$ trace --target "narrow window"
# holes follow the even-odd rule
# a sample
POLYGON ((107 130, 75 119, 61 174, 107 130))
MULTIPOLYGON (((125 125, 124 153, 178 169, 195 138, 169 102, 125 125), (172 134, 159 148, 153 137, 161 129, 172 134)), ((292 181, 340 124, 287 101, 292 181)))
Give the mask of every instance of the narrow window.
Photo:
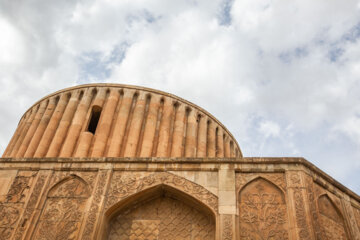
POLYGON ((98 106, 93 106, 90 119, 87 130, 88 131, 94 134, 95 134, 96 129, 100 118, 102 108, 98 106))

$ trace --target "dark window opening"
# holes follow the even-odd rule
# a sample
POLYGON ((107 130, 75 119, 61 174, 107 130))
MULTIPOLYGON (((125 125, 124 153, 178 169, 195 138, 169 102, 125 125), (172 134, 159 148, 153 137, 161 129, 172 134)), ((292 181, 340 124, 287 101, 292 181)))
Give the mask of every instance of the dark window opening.
POLYGON ((95 134, 96 129, 100 118, 101 112, 101 107, 97 106, 93 106, 92 110, 89 124, 87 130, 88 131, 94 134, 95 134))

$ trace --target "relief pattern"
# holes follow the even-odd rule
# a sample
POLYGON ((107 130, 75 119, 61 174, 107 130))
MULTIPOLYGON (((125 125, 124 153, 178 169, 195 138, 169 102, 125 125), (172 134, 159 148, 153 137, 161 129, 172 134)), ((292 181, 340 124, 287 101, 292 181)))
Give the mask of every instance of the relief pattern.
POLYGON ((240 240, 251 240, 274 239, 283 240, 288 239, 287 214, 286 205, 284 195, 280 189, 266 179, 258 178, 249 183, 241 190, 239 198, 240 220, 240 240))
POLYGON ((188 205, 174 198, 165 195, 148 201, 142 202, 134 206, 122 210, 110 223, 110 232, 108 238, 110 240, 168 240, 172 239, 191 240, 208 240, 215 239, 215 220, 209 215, 207 215, 188 205))
POLYGON ((293 191, 294 202, 295 204, 296 223, 299 230, 299 235, 300 239, 308 240, 308 239, 312 238, 310 237, 309 228, 306 217, 305 206, 304 200, 301 188, 301 178, 298 172, 288 172, 290 181, 290 186, 292 187, 293 191))
POLYGON ((209 207, 216 213, 218 208, 218 198, 212 193, 203 187, 197 184, 176 175, 164 172, 156 173, 145 176, 137 175, 133 173, 123 172, 114 173, 111 183, 105 206, 106 209, 108 209, 116 203, 129 196, 133 194, 141 191, 150 187, 161 184, 165 184, 177 188, 204 203, 209 207))
POLYGON ((319 216, 316 205, 316 196, 314 190, 313 181, 312 177, 307 177, 305 181, 306 185, 307 192, 308 196, 307 196, 309 204, 310 213, 311 215, 313 228, 315 233, 315 238, 321 240, 321 233, 319 216))
POLYGON ((49 193, 36 228, 34 236, 34 239, 44 240, 77 239, 78 232, 82 221, 87 200, 90 195, 89 185, 82 179, 77 176, 71 175, 53 186, 49 193))
POLYGON ((230 215, 224 215, 223 218, 224 223, 223 224, 223 240, 232 240, 233 238, 233 231, 232 216, 230 215))
POLYGON ((5 200, 0 203, 0 240, 5 239, 10 239, 11 236, 19 220, 23 210, 23 207, 28 190, 31 188, 31 184, 34 177, 36 176, 37 172, 27 171, 19 171, 17 175, 14 179, 9 189, 5 200))
POLYGON ((354 213, 357 224, 359 232, 360 232, 360 209, 353 207, 354 211, 354 213))
POLYGON ((240 173, 236 174, 236 188, 237 192, 245 185, 252 180, 253 180, 259 177, 266 179, 273 183, 284 191, 286 191, 286 183, 285 178, 283 173, 260 173, 256 174, 252 173, 240 173))
POLYGON ((105 186, 108 178, 109 172, 105 170, 101 170, 99 174, 99 177, 97 185, 95 191, 87 220, 85 225, 85 229, 83 233, 82 238, 84 240, 89 240, 93 239, 92 235, 95 229, 96 220, 97 220, 99 214, 99 210, 101 207, 100 203, 101 205, 102 196, 104 195, 105 191, 105 186))

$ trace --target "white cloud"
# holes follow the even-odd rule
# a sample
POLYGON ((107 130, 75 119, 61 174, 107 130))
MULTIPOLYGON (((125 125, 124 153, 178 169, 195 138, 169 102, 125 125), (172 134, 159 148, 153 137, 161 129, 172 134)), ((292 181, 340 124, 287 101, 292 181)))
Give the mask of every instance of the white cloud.
POLYGON ((360 135, 359 130, 360 98, 360 11, 358 1, 320 0, 316 1, 304 0, 287 1, 273 0, 198 1, 194 0, 172 1, 159 0, 149 1, 106 1, 81 0, 57 2, 38 0, 34 2, 21 1, 21 7, 13 1, 0 2, 0 30, 2 34, 0 41, 0 82, 2 89, 0 96, 0 110, 3 116, 0 121, 3 130, 0 134, 0 153, 4 149, 22 114, 27 108, 41 97, 54 91, 80 83, 93 82, 116 82, 147 86, 174 93, 195 103, 206 109, 226 125, 238 140, 245 156, 305 156, 311 161, 359 193, 360 186, 350 185, 349 174, 360 181, 354 170, 360 171, 360 166, 353 163, 359 160, 360 135), (344 156, 341 162, 337 161, 340 156, 344 156))

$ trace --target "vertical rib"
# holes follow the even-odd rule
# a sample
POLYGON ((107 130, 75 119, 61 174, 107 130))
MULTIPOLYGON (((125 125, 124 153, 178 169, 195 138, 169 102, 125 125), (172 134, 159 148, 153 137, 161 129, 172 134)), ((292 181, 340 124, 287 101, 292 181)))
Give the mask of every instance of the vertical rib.
POLYGON ((200 114, 199 119, 198 135, 197 146, 197 157, 206 157, 206 155, 207 147, 206 149, 207 143, 207 129, 208 125, 205 116, 201 115, 200 114))
POLYGON ((51 143, 48 151, 46 155, 46 157, 57 157, 60 151, 62 145, 67 133, 68 133, 68 129, 70 125, 75 112, 78 105, 79 101, 78 97, 80 93, 79 91, 74 91, 71 96, 57 129, 54 137, 51 143))
POLYGON ((164 102, 163 113, 160 126, 158 146, 157 153, 156 157, 168 157, 171 130, 172 120, 174 113, 174 107, 170 98, 165 98, 164 102))
POLYGON ((146 102, 146 97, 145 93, 142 92, 138 98, 131 121, 131 123, 125 147, 124 156, 125 157, 135 157, 136 155, 137 144, 138 144, 143 121, 144 119, 145 108, 146 102))
POLYGON ((190 112, 188 112, 187 123, 186 129, 185 144, 185 157, 194 157, 196 156, 197 128, 197 123, 196 114, 194 109, 190 109, 190 112))
POLYGON ((23 157, 24 154, 36 130, 45 111, 48 101, 44 101, 40 103, 40 107, 36 114, 36 115, 33 121, 32 122, 30 127, 16 155, 17 158, 23 157))
POLYGON ((115 90, 112 89, 108 98, 105 105, 104 109, 101 114, 101 118, 99 124, 99 125, 96 131, 96 136, 93 149, 91 156, 92 157, 99 157, 103 156, 105 149, 110 130, 113 118, 114 113, 119 99, 119 92, 115 90))
POLYGON ((172 138, 171 157, 181 157, 182 155, 183 145, 182 147, 184 136, 184 131, 186 115, 186 110, 184 104, 183 104, 178 107, 175 116, 174 128, 172 138))
POLYGON ((46 129, 52 115, 56 106, 57 102, 56 97, 55 97, 50 98, 50 99, 45 112, 31 140, 27 150, 26 151, 24 155, 25 158, 33 157, 36 150, 39 145, 39 143, 46 129))
POLYGON ((223 131, 219 126, 217 129, 217 134, 216 138, 217 142, 216 147, 216 157, 224 157, 224 146, 223 131))
POLYGON ((230 142, 230 157, 233 157, 231 158, 235 157, 235 153, 234 144, 232 140, 230 142))
POLYGON ((216 157, 216 128, 214 122, 208 120, 207 125, 208 125, 207 136, 207 156, 211 158, 216 157))
POLYGON ((28 118, 30 113, 28 112, 20 121, 12 138, 10 142, 4 152, 2 156, 4 158, 9 156, 14 147, 14 146, 18 140, 18 139, 21 134, 23 129, 26 124, 27 118, 28 118))
POLYGON ((142 143, 140 146, 140 152, 139 156, 142 157, 151 157, 154 142, 154 138, 157 125, 158 111, 159 109, 160 99, 159 95, 153 95, 151 98, 149 105, 148 112, 146 119, 145 127, 143 136, 142 143))
POLYGON ((11 152, 10 154, 9 152, 9 157, 15 157, 30 127, 39 108, 39 105, 36 105, 38 106, 32 108, 31 113, 29 118, 27 119, 22 131, 21 132, 18 139, 11 152))
POLYGON ((90 132, 81 132, 79 139, 79 143, 74 155, 74 157, 87 157, 93 137, 93 134, 90 132))
POLYGON ((224 155, 225 157, 229 157, 231 156, 230 147, 230 142, 229 137, 224 135, 224 155))
POLYGON ((156 126, 154 139, 154 143, 153 143, 151 156, 157 156, 157 152, 159 141, 159 135, 161 120, 163 114, 164 104, 164 98, 161 98, 160 100, 160 104, 157 115, 156 126))
POLYGON ((72 133, 66 136, 64 143, 60 152, 59 157, 69 157, 73 156, 73 153, 77 142, 79 138, 80 133, 88 111, 93 97, 93 90, 95 89, 87 89, 82 98, 80 102, 69 129, 69 133, 72 133))
POLYGON ((114 132, 113 137, 112 137, 108 153, 109 158, 110 157, 119 157, 120 155, 121 145, 124 137, 128 119, 133 101, 135 97, 134 95, 134 91, 132 91, 126 90, 124 94, 120 109, 115 123, 114 132))
POLYGON ((62 94, 58 102, 54 112, 52 115, 48 125, 44 133, 37 149, 34 155, 34 157, 44 157, 46 153, 48 150, 50 143, 54 136, 60 120, 62 116, 68 101, 68 97, 67 94, 62 94))

